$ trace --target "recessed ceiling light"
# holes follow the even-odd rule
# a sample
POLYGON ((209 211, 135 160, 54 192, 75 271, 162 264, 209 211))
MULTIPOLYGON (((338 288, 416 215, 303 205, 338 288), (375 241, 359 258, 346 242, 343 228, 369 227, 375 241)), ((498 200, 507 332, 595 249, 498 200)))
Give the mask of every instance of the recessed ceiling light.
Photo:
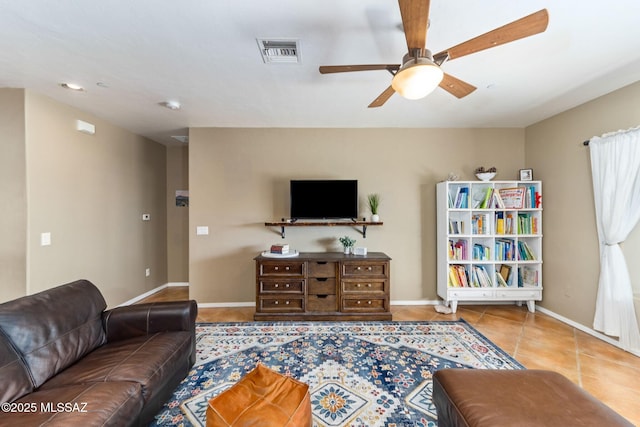
POLYGON ((179 102, 175 101, 166 101, 164 102, 160 102, 159 105, 172 110, 178 110, 181 108, 181 104, 179 102))
POLYGON ((61 86, 64 88, 76 91, 84 91, 84 88, 81 86, 77 84, 71 83, 61 83, 61 86))

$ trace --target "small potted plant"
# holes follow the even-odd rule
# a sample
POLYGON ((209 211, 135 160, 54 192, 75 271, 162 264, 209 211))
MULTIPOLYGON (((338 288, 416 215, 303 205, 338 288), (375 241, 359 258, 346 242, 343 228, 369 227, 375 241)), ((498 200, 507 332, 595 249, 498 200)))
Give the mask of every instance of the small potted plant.
POLYGON ((371 214, 372 214, 371 219, 372 222, 379 222, 378 207, 379 209, 380 199, 380 195, 376 193, 375 193, 367 195, 367 199, 368 203, 371 214))
POLYGON ((349 254, 351 252, 351 248, 355 245, 355 239, 353 239, 347 236, 344 236, 339 238, 339 240, 343 247, 344 251, 345 254, 349 254))

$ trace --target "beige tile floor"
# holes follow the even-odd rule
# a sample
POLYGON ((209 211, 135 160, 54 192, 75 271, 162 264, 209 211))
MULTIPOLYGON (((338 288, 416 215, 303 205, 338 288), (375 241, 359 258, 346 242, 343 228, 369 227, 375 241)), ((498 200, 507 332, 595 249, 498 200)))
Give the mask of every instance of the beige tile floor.
MULTIPOLYGON (((448 320, 463 319, 529 369, 547 369, 559 372, 608 405, 636 425, 640 426, 640 358, 628 353, 542 313, 529 313, 526 308, 513 305, 490 306, 480 305, 459 306, 456 314, 445 315, 437 313, 432 306, 392 306, 393 321, 448 320)), ((200 308, 198 316, 198 322, 246 322, 253 321, 254 308, 250 307, 232 308, 200 308)), ((188 287, 170 287, 147 298, 142 302, 188 299, 188 287)))

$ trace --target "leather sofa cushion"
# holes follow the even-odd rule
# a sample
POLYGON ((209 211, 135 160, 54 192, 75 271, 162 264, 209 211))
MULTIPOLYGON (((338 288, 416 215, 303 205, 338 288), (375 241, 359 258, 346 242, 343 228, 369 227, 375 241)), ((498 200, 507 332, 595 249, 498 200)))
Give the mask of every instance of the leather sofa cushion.
POLYGON ((102 325, 102 313, 106 308, 106 303, 99 290, 90 281, 80 280, 74 282, 1 304, 0 309, 0 327, 27 364, 32 380, 34 388, 38 388, 47 380, 105 342, 105 335, 102 325))
POLYGON ((33 390, 32 382, 29 377, 27 369, 20 357, 13 347, 11 343, 0 329, 0 402, 11 402, 16 399, 33 390))
POLYGON ((139 383, 142 387, 142 394, 146 402, 153 398, 154 393, 160 390, 165 379, 172 377, 173 371, 177 365, 185 365, 179 359, 187 359, 190 354, 191 336, 189 332, 164 332, 105 344, 80 360, 74 365, 59 374, 43 385, 42 389, 51 389, 66 385, 112 381, 129 381, 139 383))
POLYGON ((135 423, 144 403, 141 394, 141 388, 139 384, 130 382, 111 382, 107 383, 80 384, 63 387, 37 391, 27 395, 14 403, 25 405, 28 411, 23 410, 19 413, 5 413, 0 420, 0 426, 54 426, 66 427, 72 425, 80 425, 84 427, 113 426, 129 426, 135 423), (34 407, 38 408, 37 412, 29 411, 34 407), (64 405, 58 408, 58 404, 64 405))

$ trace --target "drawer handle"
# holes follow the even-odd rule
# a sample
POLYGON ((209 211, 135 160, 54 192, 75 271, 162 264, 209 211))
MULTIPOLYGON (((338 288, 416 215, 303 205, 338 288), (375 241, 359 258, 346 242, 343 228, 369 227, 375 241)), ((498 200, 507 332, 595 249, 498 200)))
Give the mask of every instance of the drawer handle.
POLYGON ((280 302, 276 300, 274 303, 274 305, 278 305, 279 303, 280 302))
POLYGON ((372 269, 372 267, 370 266, 366 269, 369 271, 373 270, 372 269))
POLYGON ((278 271, 279 269, 278 265, 277 267, 276 265, 274 268, 275 271, 278 271))
POLYGON ((361 303, 361 301, 358 300, 357 303, 359 306, 361 303))
POLYGON ((355 269, 359 271, 361 270, 361 267, 359 266, 355 269))
POLYGON ((274 283, 274 288, 278 288, 279 286, 279 285, 277 282, 275 285, 274 283))
POLYGON ((290 302, 288 300, 284 303, 287 305, 289 305, 290 302))
POLYGON ((372 286, 371 282, 370 284, 369 282, 367 285, 368 288, 371 288, 372 286))
POLYGON ((371 305, 372 303, 372 301, 368 301, 368 305, 371 305))
POLYGON ((359 282, 357 285, 356 283, 356 287, 359 287, 357 288, 361 287, 361 285, 359 282))
POLYGON ((324 282, 328 280, 328 278, 316 278, 317 281, 324 282))
POLYGON ((286 266, 288 267, 285 267, 285 270, 288 271, 290 270, 290 267, 286 266))
POLYGON ((325 261, 318 261, 317 264, 321 265, 325 265, 328 263, 325 261))
POLYGON ((291 287, 290 286, 290 284, 288 283, 284 286, 287 288, 291 287))

